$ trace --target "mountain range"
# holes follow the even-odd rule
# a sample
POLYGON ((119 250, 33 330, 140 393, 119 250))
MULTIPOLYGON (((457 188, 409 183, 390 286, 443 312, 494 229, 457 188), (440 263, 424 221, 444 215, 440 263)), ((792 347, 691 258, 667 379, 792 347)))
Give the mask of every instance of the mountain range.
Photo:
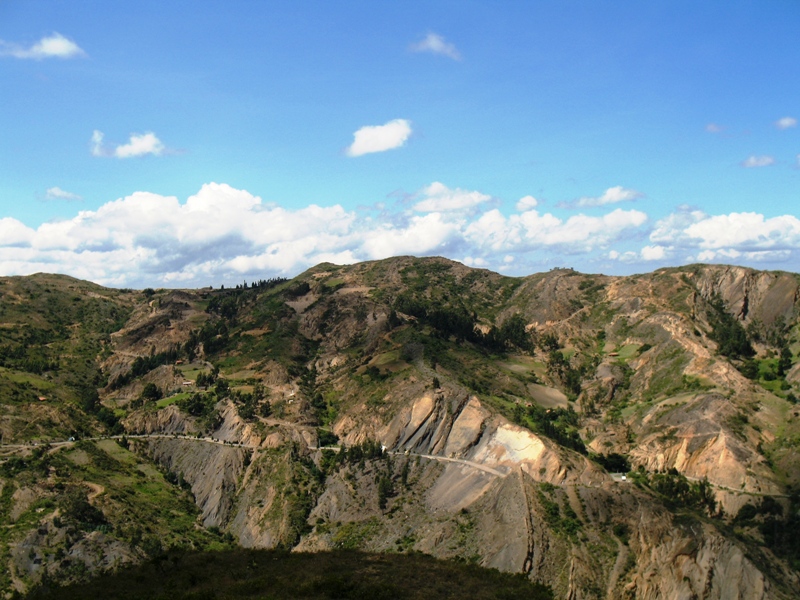
POLYGON ((277 278, 197 290, 111 289, 56 274, 0 278, 0 563, 0 586, 7 596, 74 582, 183 551, 210 552, 238 546, 314 553, 353 549, 380 555, 418 553, 523 575, 561 598, 792 598, 800 587, 800 275, 720 265, 693 265, 624 277, 590 275, 563 268, 524 277, 509 277, 439 258, 400 257, 346 266, 321 264, 290 280, 277 278))

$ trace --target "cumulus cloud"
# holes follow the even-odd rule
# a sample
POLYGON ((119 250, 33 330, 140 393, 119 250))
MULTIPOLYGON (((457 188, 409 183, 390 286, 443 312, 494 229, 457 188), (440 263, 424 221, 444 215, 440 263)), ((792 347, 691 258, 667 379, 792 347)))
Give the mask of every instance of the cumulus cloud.
POLYGON ((147 154, 160 155, 164 150, 164 144, 151 131, 143 134, 132 134, 128 143, 118 146, 114 149, 114 155, 118 158, 126 158, 146 155, 147 154))
POLYGON ((693 260, 705 261, 780 262, 800 256, 800 219, 789 214, 768 218, 761 213, 749 212, 709 215, 699 210, 681 207, 678 211, 658 221, 650 235, 650 242, 682 249, 693 260))
POLYGON ((86 53, 74 42, 56 32, 49 36, 43 38, 31 46, 26 48, 17 44, 10 43, 0 40, 0 56, 10 56, 15 58, 40 60, 48 58, 55 58, 66 59, 86 56, 86 53))
POLYGON ((468 224, 465 230, 465 237, 472 243, 495 252, 522 251, 549 248, 564 253, 575 253, 590 252, 596 248, 602 248, 622 238, 625 234, 637 229, 647 221, 647 215, 641 211, 616 209, 608 214, 598 217, 579 214, 563 220, 550 213, 540 214, 536 209, 505 217, 499 210, 495 209, 487 212, 474 221, 468 224))
MULTIPOLYGON (((672 257, 674 248, 668 246, 654 245, 643 246, 639 251, 631 250, 620 252, 616 250, 612 250, 607 253, 607 258, 619 263, 632 264, 664 263, 669 261, 672 257)), ((653 268, 649 264, 648 268, 653 268)))
POLYGON ((463 224, 459 220, 454 220, 441 213, 433 213, 422 216, 414 216, 407 223, 397 226, 387 224, 367 231, 362 234, 362 250, 369 259, 379 259, 393 256, 410 254, 414 255, 445 254, 445 250, 459 241, 463 224))
POLYGON ((741 166, 747 168, 756 168, 769 166, 775 163, 774 157, 767 155, 751 155, 741 163, 741 166))
POLYGON ((345 153, 351 157, 356 157, 371 153, 382 152, 403 146, 412 133, 410 121, 403 119, 395 119, 383 125, 375 126, 364 126, 354 133, 354 140, 345 153))
POLYGON ((63 273, 109 285, 132 287, 217 285, 252 277, 291 276, 319 262, 349 263, 404 254, 468 257, 470 264, 498 268, 527 269, 534 253, 549 253, 583 255, 643 232, 641 227, 647 220, 645 213, 617 209, 602 216, 574 215, 566 220, 532 209, 506 216, 497 209, 478 211, 490 198, 489 194, 447 187, 436 181, 421 191, 420 210, 375 215, 369 211, 349 211, 338 205, 329 206, 311 205, 296 211, 266 203, 251 193, 224 184, 210 183, 185 200, 142 191, 105 203, 96 210, 81 210, 72 218, 45 223, 32 229, 14 218, 0 219, 0 274, 7 275, 42 271, 63 273))
POLYGON ((173 197, 141 192, 104 204, 97 211, 80 211, 74 218, 43 224, 34 230, 13 219, 0 219, 0 269, 3 274, 20 274, 38 271, 61 272, 111 285, 162 285, 177 281, 199 284, 247 273, 293 274, 298 270, 332 256, 345 258, 351 246, 351 225, 355 216, 339 206, 323 207, 313 205, 294 211, 266 205, 256 196, 223 184, 211 183, 204 186, 184 203, 173 197))
POLYGON ((797 126, 798 122, 797 118, 787 116, 779 119, 774 123, 777 128, 782 130, 792 128, 797 126))
POLYGON ((685 230, 687 238, 695 240, 701 248, 768 248, 787 245, 794 247, 800 246, 800 221, 792 215, 785 215, 767 219, 763 214, 752 212, 710 216, 690 225, 685 230))
MULTIPOLYGON (((177 198, 142 191, 103 204, 96 210, 81 210, 72 218, 49 222, 33 228, 13 218, 0 218, 0 275, 25 274, 40 271, 65 273, 109 285, 132 287, 213 285, 278 275, 291 276, 319 262, 349 263, 404 254, 450 256, 472 265, 524 274, 562 263, 565 256, 575 257, 577 265, 609 260, 617 264, 672 264, 676 261, 729 261, 767 265, 800 260, 800 219, 789 214, 770 218, 755 212, 712 215, 685 205, 651 226, 648 240, 648 216, 642 211, 616 208, 600 215, 573 214, 566 219, 538 209, 529 199, 519 205, 524 210, 504 215, 484 192, 451 188, 435 181, 416 194, 414 210, 384 211, 349 211, 340 206, 312 205, 295 210, 264 202, 250 192, 211 182, 183 202, 177 198)), ((51 188, 52 195, 70 194, 59 188, 51 188)))
POLYGON ((60 200, 75 201, 82 200, 81 196, 64 190, 56 186, 47 189, 45 193, 45 198, 49 200, 60 200))
POLYGON ((768 262, 771 263, 784 262, 790 259, 793 253, 789 250, 741 252, 734 249, 723 249, 721 250, 705 250, 698 253, 697 260, 703 262, 737 262, 760 263, 768 262))
POLYGON ((93 156, 102 157, 128 158, 149 155, 159 156, 166 150, 165 146, 154 133, 148 132, 141 134, 131 134, 127 143, 111 147, 104 144, 104 133, 98 130, 94 130, 92 135, 90 148, 93 156))
POLYGON ((606 190, 601 196, 595 197, 582 197, 570 202, 563 202, 558 205, 564 208, 577 208, 596 207, 623 202, 632 201, 644 197, 644 194, 635 190, 618 186, 614 186, 606 190))
POLYGON ((446 41, 441 35, 434 33, 429 33, 421 41, 411 44, 410 50, 414 52, 427 52, 442 55, 450 58, 454 60, 461 60, 461 56, 455 45, 446 41))
POLYGON ((26 245, 30 243, 33 238, 33 232, 21 222, 13 218, 8 217, 0 218, 0 240, 3 247, 15 247, 21 245, 26 245))
POLYGON ((660 261, 666 259, 668 250, 665 246, 655 245, 653 246, 646 246, 641 249, 640 253, 642 260, 649 261, 660 261))
POLYGON ((467 209, 475 207, 484 202, 491 200, 491 196, 475 191, 468 191, 457 188, 451 189, 439 182, 435 182, 424 188, 422 194, 425 198, 416 203, 413 207, 417 212, 431 212, 454 211, 467 209))
POLYGON ((537 199, 532 196, 528 195, 520 199, 516 204, 516 210, 519 212, 523 212, 535 207, 538 205, 537 199))

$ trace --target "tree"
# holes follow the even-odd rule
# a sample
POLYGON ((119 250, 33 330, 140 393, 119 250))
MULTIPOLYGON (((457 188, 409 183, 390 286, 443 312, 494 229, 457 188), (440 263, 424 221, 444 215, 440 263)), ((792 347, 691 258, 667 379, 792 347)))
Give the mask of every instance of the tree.
POLYGON ((782 347, 780 355, 778 361, 777 369, 777 373, 779 377, 785 377, 786 373, 788 372, 792 365, 792 354, 788 346, 786 345, 782 347))
POLYGON ((751 359, 747 359, 742 365, 739 370, 746 378, 753 380, 757 379, 759 374, 759 367, 757 362, 751 359))
POLYGON ((709 335, 718 345, 718 353, 732 359, 747 358, 754 356, 755 352, 741 323, 732 315, 728 312, 721 297, 717 294, 708 302, 712 310, 708 317, 712 330, 709 335))
POLYGON ((393 487, 391 479, 387 475, 383 474, 379 477, 378 486, 378 494, 379 508, 383 511, 386 507, 388 499, 393 493, 393 487))
POLYGON ((229 391, 229 385, 226 379, 220 378, 216 380, 215 389, 216 394, 220 397, 224 397, 229 391))
POLYGON ((140 395, 140 399, 145 402, 150 401, 156 401, 162 398, 162 392, 154 383, 150 382, 151 383, 146 384, 140 395))

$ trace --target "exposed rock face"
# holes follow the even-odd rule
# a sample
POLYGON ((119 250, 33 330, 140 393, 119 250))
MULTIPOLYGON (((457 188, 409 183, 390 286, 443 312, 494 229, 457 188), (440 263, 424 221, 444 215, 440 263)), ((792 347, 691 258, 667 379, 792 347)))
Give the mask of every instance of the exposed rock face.
POLYGON ((99 574, 114 568, 140 561, 143 556, 128 544, 111 538, 98 531, 91 532, 77 540, 70 542, 68 551, 61 557, 56 550, 63 547, 68 538, 73 538, 67 527, 54 525, 53 519, 49 519, 10 547, 9 573, 14 589, 21 593, 27 591, 26 581, 39 581, 46 574, 51 577, 55 577, 73 565, 86 575, 99 574))
POLYGON ((146 434, 156 433, 175 434, 194 434, 199 430, 193 419, 182 412, 173 404, 161 410, 153 412, 138 412, 129 416, 124 422, 127 431, 146 434))
POLYGON ((640 531, 639 542, 644 547, 652 546, 649 564, 639 565, 631 581, 623 590, 627 593, 635 592, 636 597, 651 599, 660 598, 691 598, 698 597, 719 599, 734 598, 751 598, 758 599, 774 597, 764 576, 743 554, 740 549, 723 539, 711 528, 698 524, 698 531, 691 530, 683 535, 677 535, 674 526, 660 532, 666 535, 657 542, 649 538, 647 531, 640 531))
POLYGON ((750 321, 757 319, 767 325, 771 325, 779 318, 789 321, 796 315, 799 288, 796 276, 786 273, 760 272, 740 267, 726 266, 704 269, 699 275, 697 285, 704 297, 709 298, 715 295, 720 296, 735 315, 744 321, 750 321))
POLYGON ((775 481, 771 481, 772 475, 762 455, 755 451, 727 425, 738 413, 729 400, 717 394, 704 394, 678 399, 670 406, 663 405, 646 413, 642 420, 648 434, 642 437, 637 447, 631 454, 638 463, 653 471, 675 468, 692 478, 713 477, 713 483, 721 487, 744 492, 780 494, 781 490, 775 481))
POLYGON ((248 451, 243 449, 207 444, 201 444, 179 439, 158 439, 146 441, 147 451, 153 458, 171 471, 181 475, 191 484, 194 497, 202 512, 204 526, 219 526, 227 522, 230 517, 239 478, 244 468, 244 458, 248 451))

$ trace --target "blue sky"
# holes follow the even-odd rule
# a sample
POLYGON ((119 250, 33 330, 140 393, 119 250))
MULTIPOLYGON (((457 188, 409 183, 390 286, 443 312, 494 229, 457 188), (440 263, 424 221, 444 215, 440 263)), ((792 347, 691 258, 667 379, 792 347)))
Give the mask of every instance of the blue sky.
POLYGON ((0 0, 0 275, 59 272, 118 286, 196 286, 295 274, 323 260, 344 263, 403 254, 438 255, 517 276, 565 265, 587 272, 622 274, 693 262, 721 262, 800 271, 800 65, 797 40, 800 4, 793 0, 756 2, 317 2, 61 2, 0 0))

